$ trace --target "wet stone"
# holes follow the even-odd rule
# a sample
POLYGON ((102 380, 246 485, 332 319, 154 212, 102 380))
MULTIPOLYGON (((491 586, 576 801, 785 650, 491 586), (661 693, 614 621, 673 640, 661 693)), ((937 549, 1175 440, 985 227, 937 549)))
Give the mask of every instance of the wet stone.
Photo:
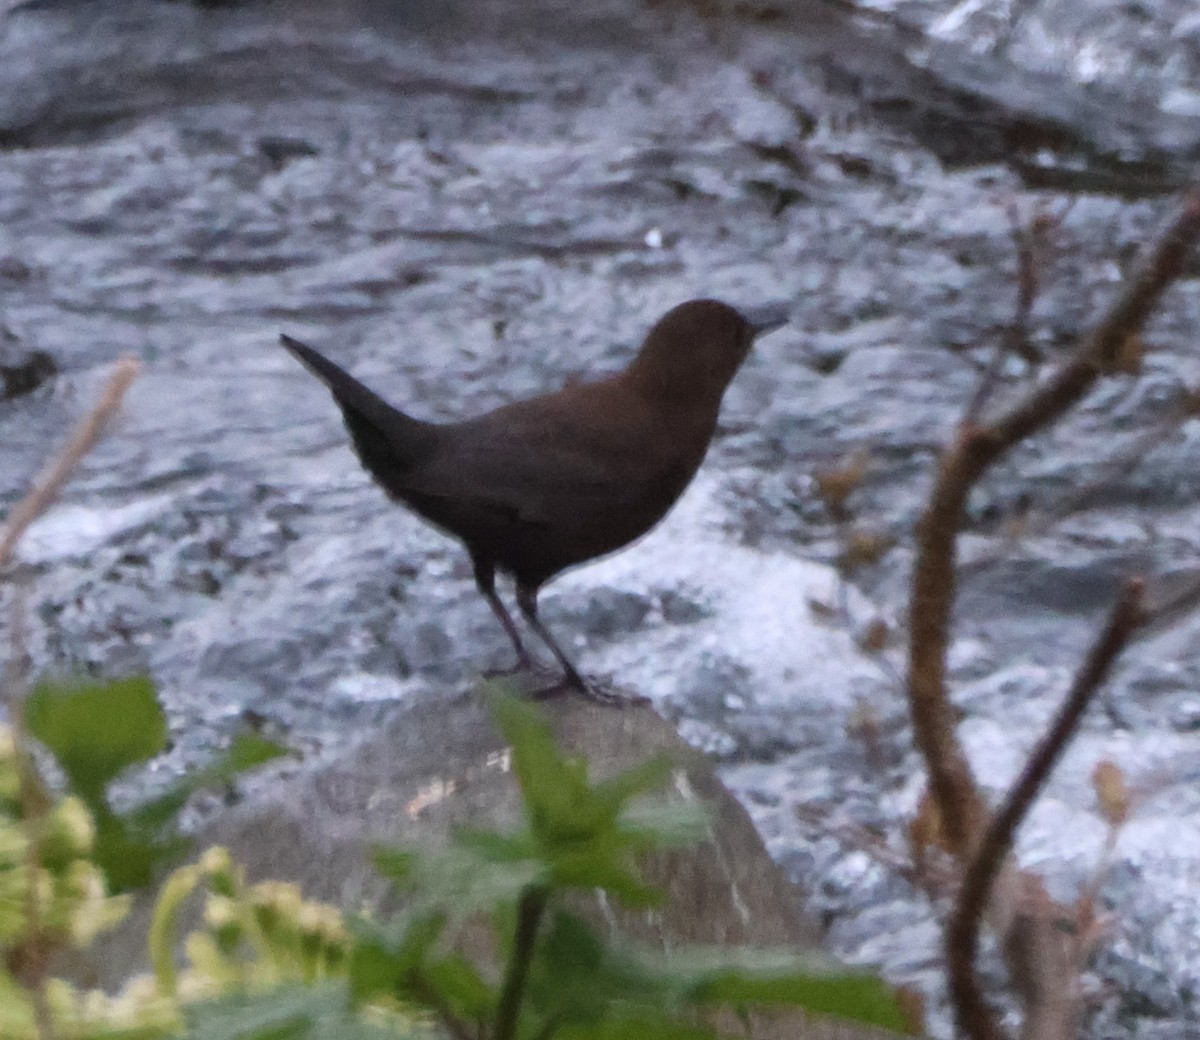
POLYGON ((56 376, 58 372, 58 365, 48 352, 41 350, 32 350, 14 361, 7 363, 0 362, 0 400, 17 398, 33 392, 56 376))
POLYGON ((616 589, 601 589, 590 590, 585 608, 567 620, 557 622, 557 626, 569 625, 593 639, 608 639, 618 634, 636 631, 650 613, 651 605, 644 596, 616 589))
POLYGON ((1170 708, 1170 724, 1175 731, 1189 733, 1195 732, 1200 729, 1200 697, 1193 695, 1188 695, 1179 698, 1170 708))
POLYGON ((433 621, 420 621, 414 625, 405 625, 402 631, 397 632, 395 651, 408 671, 441 676, 460 675, 462 668, 454 662, 463 648, 457 648, 446 628, 433 621))
POLYGON ((690 624, 711 616, 711 608, 688 595, 686 590, 671 589, 666 591, 659 597, 658 606, 663 621, 669 624, 690 624))
POLYGON ((1131 1023, 1144 1019, 1179 1017, 1192 1002, 1191 992, 1176 987, 1161 968, 1144 960, 1110 948, 1099 953, 1094 968, 1110 985, 1114 985, 1120 995, 1115 1007, 1110 1013, 1115 1020, 1131 1023))

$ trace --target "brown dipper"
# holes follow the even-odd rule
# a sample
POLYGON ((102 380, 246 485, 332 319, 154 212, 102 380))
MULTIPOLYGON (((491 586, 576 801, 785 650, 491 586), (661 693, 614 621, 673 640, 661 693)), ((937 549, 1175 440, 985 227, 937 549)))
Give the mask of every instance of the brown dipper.
POLYGON ((533 667, 514 620, 494 590, 497 568, 514 576, 518 609, 560 662, 565 678, 545 693, 567 687, 593 693, 537 614, 537 594, 546 581, 565 569, 619 549, 649 531, 675 503, 700 465, 713 434, 723 393, 758 336, 787 323, 785 306, 774 304, 744 313, 715 300, 692 300, 671 309, 654 325, 629 367, 609 378, 514 403, 466 421, 438 424, 420 421, 398 410, 313 349, 283 334, 280 342, 327 385, 341 410, 361 463, 388 495, 463 542, 471 557, 476 585, 514 644, 520 669, 533 667))

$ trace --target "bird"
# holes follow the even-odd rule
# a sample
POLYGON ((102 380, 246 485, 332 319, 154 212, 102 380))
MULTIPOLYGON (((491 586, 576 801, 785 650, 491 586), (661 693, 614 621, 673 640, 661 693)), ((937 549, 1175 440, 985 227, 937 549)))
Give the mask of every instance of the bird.
POLYGON ((512 643, 518 661, 510 673, 537 670, 517 625, 496 591, 496 572, 512 576, 518 611, 560 664, 561 678, 538 694, 544 696, 572 689, 599 700, 609 699, 590 686, 538 615, 538 594, 546 583, 561 572, 618 550, 650 531, 677 501, 700 466, 714 434, 723 395, 757 338, 788 323, 786 303, 741 309, 713 299, 694 299, 673 307, 653 325, 626 368, 597 381, 572 383, 554 392, 511 403, 465 421, 426 422, 399 410, 312 347, 281 333, 280 343, 328 388, 341 412, 353 447, 363 467, 388 496, 463 544, 471 560, 475 585, 512 643))

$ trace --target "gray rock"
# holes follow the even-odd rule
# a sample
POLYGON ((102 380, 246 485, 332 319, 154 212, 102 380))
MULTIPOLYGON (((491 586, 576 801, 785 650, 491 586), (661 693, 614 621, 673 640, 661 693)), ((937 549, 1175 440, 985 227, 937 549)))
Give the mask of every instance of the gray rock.
MULTIPOLYGON (((372 849, 381 843, 428 849, 442 848, 453 830, 466 826, 502 827, 516 821, 520 803, 500 740, 477 696, 426 698, 407 707, 382 733, 363 739, 345 761, 302 777, 290 775, 258 784, 242 805, 216 812, 195 835, 199 847, 217 844, 228 847, 252 880, 274 878, 298 882, 307 897, 386 915, 402 905, 370 865, 372 849)), ((667 797, 705 807, 712 819, 711 837, 695 848, 643 858, 644 877, 665 892, 665 904, 650 911, 626 911, 599 897, 580 898, 577 905, 603 931, 666 950, 693 944, 816 949, 819 933, 799 909, 799 894, 767 854, 745 812, 718 780, 709 761, 679 740, 672 726, 644 705, 615 710, 572 696, 549 701, 546 708, 563 749, 587 756, 592 777, 605 778, 661 753, 669 756, 675 766, 667 797)), ((886 1034, 862 1027, 836 1025, 785 1016, 755 1017, 754 1035, 769 1040, 802 1036, 810 1040, 884 1040, 886 1034)), ((144 956, 140 930, 146 927, 150 907, 142 902, 120 932, 106 940, 96 963, 107 981, 114 964, 139 963, 144 956)), ((474 957, 491 958, 490 941, 467 930, 460 940, 474 957)))

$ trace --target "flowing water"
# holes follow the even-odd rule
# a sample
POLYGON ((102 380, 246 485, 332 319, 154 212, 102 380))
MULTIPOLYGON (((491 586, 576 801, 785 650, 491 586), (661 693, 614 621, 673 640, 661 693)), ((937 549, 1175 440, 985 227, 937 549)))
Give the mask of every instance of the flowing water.
MULTIPOLYGON (((663 528, 626 553, 563 577, 542 598, 547 618, 584 664, 653 696, 693 740, 719 753, 777 856, 805 883, 838 951, 934 989, 937 940, 927 909, 894 870, 795 816, 799 803, 826 805, 833 826, 890 827, 913 808, 922 783, 899 692, 900 638, 869 654, 857 638, 874 618, 902 627, 911 534, 935 450, 970 396, 991 346, 1012 320, 1017 289, 1008 209, 1060 215, 1043 260, 1030 341, 1048 364, 1092 321, 1188 176, 1200 136, 1200 23, 1188 3, 1039 2, 690 5, 611 0, 583 5, 417 2, 192 4, 128 0, 6 4, 0 26, 0 506, 10 507, 122 353, 146 363, 119 425, 21 547, 38 666, 101 675, 150 670, 170 711, 174 746, 159 774, 202 759, 247 718, 263 720, 313 759, 340 754, 410 697, 439 695, 506 661, 507 642, 475 591, 462 550, 389 504, 358 469, 329 396, 275 344, 280 329, 312 342, 421 418, 461 416, 621 365, 655 316, 688 296, 792 300, 793 324, 762 342, 733 385, 703 474, 663 528), (844 588, 835 571, 844 535, 822 506, 812 476, 860 449, 870 454, 864 482, 851 501, 859 525, 898 544, 844 588)), ((1197 283, 1189 276, 1150 326, 1143 374, 1109 378, 1064 427, 1020 448, 975 498, 953 664, 964 739, 985 785, 1000 792, 1043 727, 1123 575, 1134 571, 1181 581, 1200 570, 1200 492, 1194 424, 1167 421, 1200 376, 1197 283), (1028 512, 1035 520, 1021 541, 1007 539, 1005 521, 1028 512), (1104 460, 1126 453, 1132 463, 1115 475, 1104 460)), ((1186 619, 1136 646, 1022 834, 1021 850, 1066 895, 1095 875, 1106 833, 1087 779, 1099 759, 1113 759, 1150 794, 1123 833, 1102 890, 1113 920, 1095 967, 1097 1037, 1200 1036, 1200 974, 1199 619, 1186 619)), ((1002 391, 1017 392, 1036 372, 1012 358, 1002 391)))

